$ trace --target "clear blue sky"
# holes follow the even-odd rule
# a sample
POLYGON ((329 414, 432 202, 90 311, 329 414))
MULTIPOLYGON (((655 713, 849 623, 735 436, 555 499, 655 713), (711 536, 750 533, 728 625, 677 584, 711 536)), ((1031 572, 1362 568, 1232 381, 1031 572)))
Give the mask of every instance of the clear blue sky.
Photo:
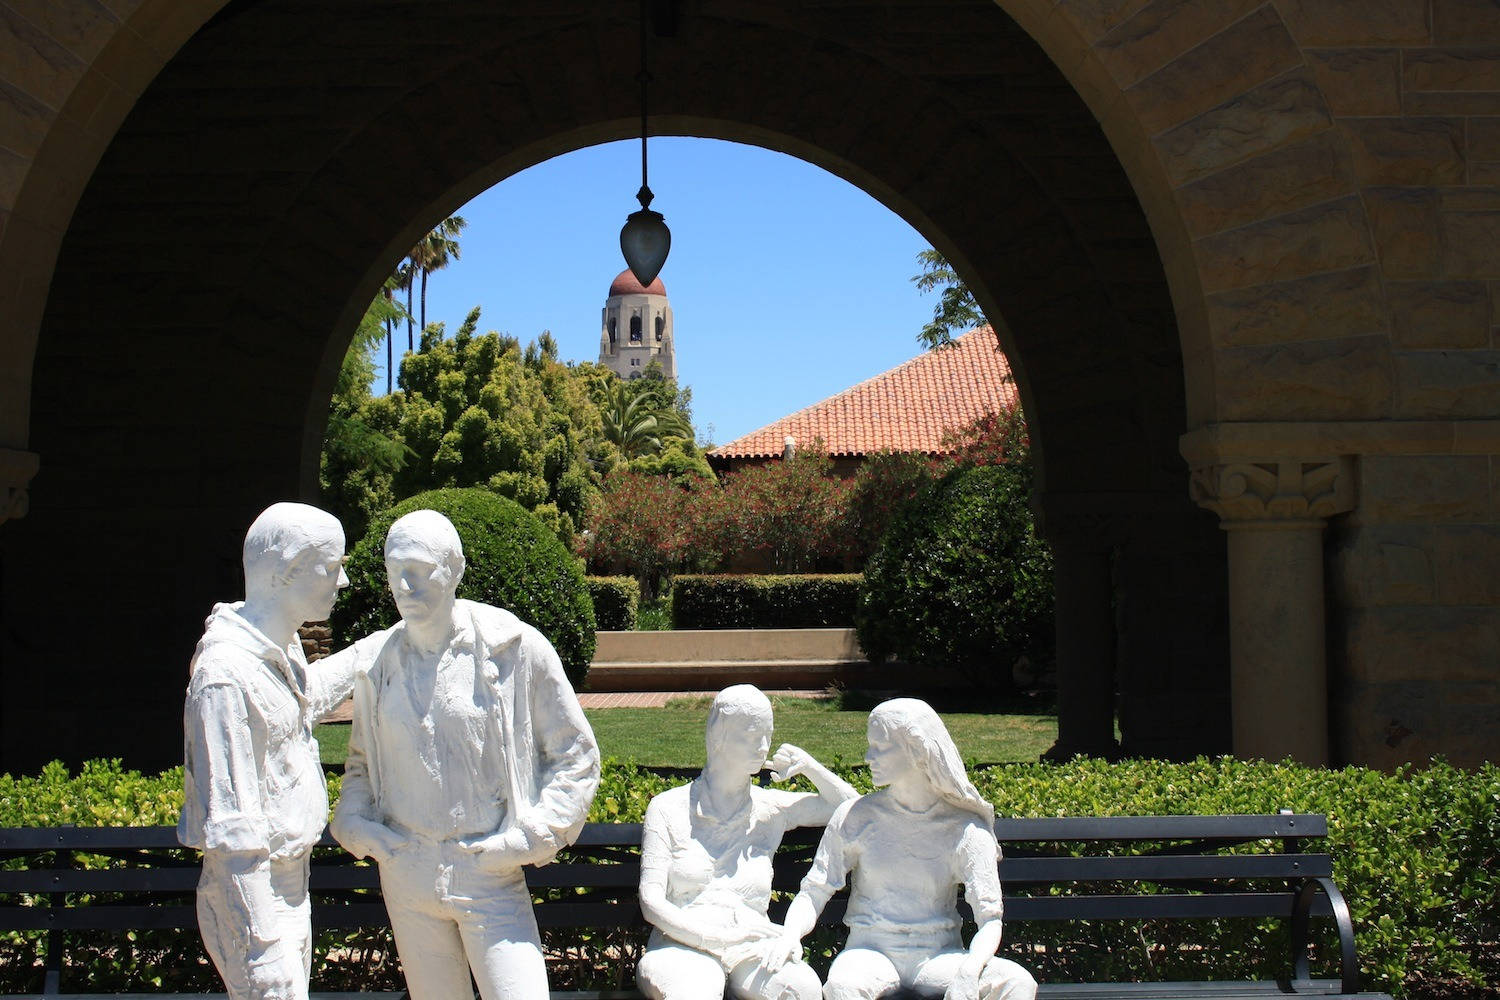
MULTIPOLYGON (((679 384, 691 386, 697 433, 721 444, 888 369, 921 352, 915 334, 931 316, 936 296, 918 294, 910 280, 926 241, 903 220, 848 182, 796 158, 751 146, 713 140, 668 137, 651 139, 651 187, 672 234, 672 249, 662 275, 673 310, 679 384)), ((528 341, 547 329, 558 339, 562 360, 597 361, 601 311, 610 282, 624 268, 617 237, 639 186, 639 142, 608 143, 561 156, 510 177, 458 210, 469 223, 461 238, 462 259, 429 278, 427 321, 443 320, 451 334, 474 304, 482 307, 480 331, 498 330, 528 341)))

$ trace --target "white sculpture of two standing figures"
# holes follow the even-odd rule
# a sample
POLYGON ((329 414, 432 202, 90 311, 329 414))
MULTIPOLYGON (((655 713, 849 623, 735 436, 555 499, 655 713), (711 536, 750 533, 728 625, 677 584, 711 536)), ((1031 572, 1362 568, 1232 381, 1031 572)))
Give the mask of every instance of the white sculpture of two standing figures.
POLYGON ((308 667, 295 632, 301 622, 326 619, 344 577, 342 528, 332 516, 302 504, 276 504, 256 519, 245 540, 246 601, 216 607, 194 657, 185 710, 185 801, 178 838, 205 851, 198 900, 201 933, 232 1000, 304 1000, 312 955, 306 862, 327 818, 327 796, 313 725, 354 690, 355 716, 334 833, 351 854, 375 857, 410 995, 417 1000, 471 1000, 470 967, 486 1000, 542 1000, 548 993, 545 965, 522 865, 547 863, 581 828, 600 776, 598 748, 554 650, 542 635, 504 610, 456 599, 465 564, 459 537, 448 519, 431 510, 412 513, 394 523, 385 544, 386 573, 402 621, 308 667))

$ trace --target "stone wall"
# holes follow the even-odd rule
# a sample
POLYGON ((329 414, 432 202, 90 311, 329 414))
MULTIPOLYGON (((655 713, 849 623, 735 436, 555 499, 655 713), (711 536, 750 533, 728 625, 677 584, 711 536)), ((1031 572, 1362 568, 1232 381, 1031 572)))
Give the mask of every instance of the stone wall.
POLYGON ((1455 763, 1470 766, 1495 757, 1497 720, 1500 716, 1500 503, 1494 454, 1369 456, 1361 461, 1362 502, 1329 532, 1332 672, 1335 733, 1352 757, 1384 768, 1442 753, 1455 763))
POLYGON ((310 664, 334 652, 333 631, 329 622, 307 622, 299 628, 298 632, 303 652, 310 664))

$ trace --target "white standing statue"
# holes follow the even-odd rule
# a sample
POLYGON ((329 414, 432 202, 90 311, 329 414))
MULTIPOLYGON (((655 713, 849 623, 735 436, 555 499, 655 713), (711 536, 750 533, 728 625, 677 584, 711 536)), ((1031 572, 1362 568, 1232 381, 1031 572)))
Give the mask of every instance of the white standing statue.
POLYGON ((360 641, 363 662, 355 677, 355 710, 342 792, 332 825, 334 835, 353 855, 375 858, 409 992, 414 1000, 472 1000, 470 969, 485 1000, 544 1000, 548 993, 546 970, 523 866, 547 863, 578 835, 599 782, 600 764, 595 740, 553 647, 540 633, 505 610, 455 598, 466 563, 457 532, 444 516, 422 509, 396 520, 385 541, 386 569, 401 623, 360 641))
POLYGON ((840 807, 827 825, 811 870, 787 913, 785 938, 766 947, 769 968, 801 954, 801 942, 832 895, 852 879, 845 922, 850 929, 846 947, 833 962, 824 992, 827 1000, 871 1000, 898 989, 949 1000, 1033 1000, 1037 984, 1024 967, 995 955, 1002 937, 1002 898, 997 868, 1000 851, 993 833, 993 809, 969 781, 955 745, 936 713, 924 701, 900 698, 879 705, 869 717, 867 757, 876 791, 840 807), (968 949, 962 947, 955 892, 961 884, 979 927, 968 949))
POLYGON ((655 796, 645 814, 639 898, 644 915, 655 928, 636 972, 640 987, 652 1000, 720 1000, 728 983, 730 995, 743 1000, 818 1000, 822 991, 817 977, 799 958, 769 970, 761 962, 766 943, 780 938, 783 929, 767 917, 772 881, 772 858, 787 828, 826 824, 840 803, 857 798, 856 791, 800 748, 783 744, 768 763, 766 758, 773 726, 771 702, 754 686, 738 685, 723 690, 714 700, 706 728, 707 763, 699 779, 655 796), (767 765, 778 782, 804 773, 818 789, 818 795, 757 787, 750 780, 767 765))
POLYGON ((296 632, 299 624, 327 619, 339 588, 349 584, 343 570, 344 534, 333 515, 303 504, 278 502, 252 523, 242 547, 247 597, 240 603, 215 605, 193 657, 185 707, 184 804, 178 828, 180 842, 205 852, 196 903, 204 943, 233 1000, 298 1000, 307 996, 312 943, 307 892, 309 851, 321 836, 328 812, 326 786, 313 726, 349 695, 355 656, 341 653, 308 667, 296 632))

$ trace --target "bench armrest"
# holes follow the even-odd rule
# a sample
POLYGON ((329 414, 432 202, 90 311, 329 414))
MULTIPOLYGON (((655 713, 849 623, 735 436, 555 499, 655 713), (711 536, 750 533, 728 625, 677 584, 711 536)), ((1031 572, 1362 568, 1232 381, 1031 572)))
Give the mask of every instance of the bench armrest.
POLYGON ((1305 880, 1300 887, 1293 908, 1291 927, 1291 942, 1293 961, 1293 982, 1309 980, 1308 938, 1310 911, 1318 891, 1327 896, 1337 928, 1340 945, 1340 968, 1343 993, 1349 995, 1359 993, 1359 972, 1351 914, 1342 893, 1330 878, 1318 877, 1305 880))

